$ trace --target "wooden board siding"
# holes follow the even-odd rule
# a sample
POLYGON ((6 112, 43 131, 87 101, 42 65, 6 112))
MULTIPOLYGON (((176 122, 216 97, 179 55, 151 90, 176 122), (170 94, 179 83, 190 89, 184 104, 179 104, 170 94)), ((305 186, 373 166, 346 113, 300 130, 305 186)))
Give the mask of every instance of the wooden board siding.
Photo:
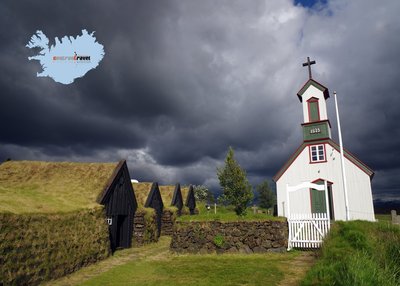
POLYGON ((173 196, 171 203, 171 205, 176 207, 178 210, 178 215, 181 215, 182 210, 183 206, 183 200, 182 195, 181 188, 179 183, 177 183, 175 187, 175 188, 173 196))
POLYGON ((149 207, 155 209, 157 216, 157 224, 159 236, 161 233, 161 227, 163 210, 164 206, 160 192, 159 187, 157 182, 153 182, 150 192, 148 196, 145 204, 144 207, 149 207))
POLYGON ((196 204, 196 202, 194 194, 194 190, 192 185, 190 185, 189 188, 186 199, 185 206, 187 206, 189 209, 191 215, 195 214, 196 204))
MULTIPOLYGON (((286 189, 286 184, 293 186, 306 181, 311 182, 320 179, 326 180, 332 182, 331 189, 333 200, 333 211, 336 220, 345 220, 344 196, 341 173, 340 154, 335 147, 330 144, 331 140, 326 141, 326 162, 309 164, 309 148, 303 148, 292 162, 276 181, 277 185, 277 194, 278 216, 286 216, 287 212, 287 207, 286 202, 287 198, 286 189)), ((375 221, 371 189, 370 172, 366 173, 360 166, 356 164, 345 156, 345 164, 347 179, 348 194, 350 213, 351 219, 359 219, 375 221)), ((290 201, 297 203, 293 205, 292 213, 311 213, 310 193, 308 188, 291 194, 290 201)))

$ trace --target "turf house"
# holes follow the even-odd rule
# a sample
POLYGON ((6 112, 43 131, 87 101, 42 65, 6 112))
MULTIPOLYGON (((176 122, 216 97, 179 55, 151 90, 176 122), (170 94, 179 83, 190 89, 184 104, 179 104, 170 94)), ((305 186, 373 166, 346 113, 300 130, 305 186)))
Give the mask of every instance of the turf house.
POLYGON ((303 130, 303 141, 297 149, 273 178, 276 183, 278 216, 288 216, 288 186, 297 186, 304 182, 327 185, 327 199, 324 192, 313 189, 300 190, 290 194, 290 214, 327 213, 328 208, 330 220, 353 220, 357 219, 375 221, 371 187, 371 181, 374 175, 373 170, 345 148, 343 152, 343 168, 342 165, 340 147, 331 137, 331 125, 327 112, 326 102, 330 97, 328 89, 320 83, 312 79, 309 59, 303 66, 309 65, 309 79, 298 92, 297 96, 302 106, 304 120, 301 125, 303 130), (341 176, 344 168, 346 176, 341 176))
POLYGON ((181 187, 179 183, 178 183, 174 186, 168 186, 170 185, 164 186, 159 186, 162 198, 165 203, 172 207, 175 207, 178 215, 181 215, 184 206, 183 201, 181 187))
POLYGON ((161 233, 161 220, 163 212, 164 206, 160 192, 159 187, 157 182, 154 182, 151 187, 150 191, 144 206, 153 208, 156 212, 157 216, 157 225, 159 233, 160 235, 161 233))
POLYGON ((134 215, 137 208, 137 203, 131 183, 129 172, 127 166, 126 161, 121 161, 118 165, 113 175, 109 180, 107 186, 99 197, 98 202, 103 205, 105 205, 107 218, 107 221, 109 225, 111 248, 113 251, 118 248, 129 248, 132 242, 133 222, 134 215))
POLYGON ((164 208, 162 217, 161 234, 164 235, 173 235, 173 227, 175 223, 177 216, 184 214, 188 214, 188 208, 184 207, 181 188, 179 182, 175 185, 160 185, 159 187, 162 199, 164 203, 164 208))
POLYGON ((188 190, 183 190, 183 197, 186 198, 185 201, 185 206, 189 208, 189 211, 191 215, 196 214, 196 201, 194 193, 194 189, 192 185, 190 185, 188 190))
MULTIPOLYGON (((144 209, 143 211, 147 212, 149 216, 151 211, 148 209, 152 209, 155 217, 156 229, 157 234, 155 235, 158 237, 160 236, 161 232, 162 217, 164 208, 163 200, 162 199, 159 188, 158 183, 154 182, 155 183, 150 183, 144 182, 146 183, 133 183, 133 188, 135 192, 139 208, 144 209)), ((135 225, 136 228, 136 222, 135 225)))
POLYGON ((88 163, 21 161, 8 161, 0 164, 0 247, 1 257, 0 284, 23 284, 36 285, 42 281, 56 278, 77 270, 81 267, 106 258, 118 247, 130 247, 132 239, 132 223, 136 208, 136 201, 132 188, 126 162, 112 163, 88 163))

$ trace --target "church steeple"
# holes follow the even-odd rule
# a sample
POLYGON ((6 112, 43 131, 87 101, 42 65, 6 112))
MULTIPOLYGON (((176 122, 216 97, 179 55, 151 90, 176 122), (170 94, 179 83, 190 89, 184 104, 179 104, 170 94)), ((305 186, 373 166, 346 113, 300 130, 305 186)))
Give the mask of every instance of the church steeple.
POLYGON ((327 114, 326 101, 329 97, 329 92, 327 88, 313 79, 311 71, 311 65, 317 63, 314 61, 310 61, 310 57, 307 57, 307 62, 302 64, 304 66, 308 66, 309 75, 309 79, 300 90, 297 95, 303 107, 303 116, 304 120, 302 124, 303 130, 303 137, 304 141, 310 141, 331 138, 330 123, 327 114))

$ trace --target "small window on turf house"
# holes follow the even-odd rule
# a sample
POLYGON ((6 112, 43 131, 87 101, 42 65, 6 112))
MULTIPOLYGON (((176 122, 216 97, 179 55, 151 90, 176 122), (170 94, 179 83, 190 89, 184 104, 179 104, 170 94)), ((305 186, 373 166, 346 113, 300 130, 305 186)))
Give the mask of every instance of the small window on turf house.
POLYGON ((326 161, 325 158, 325 152, 324 145, 322 144, 320 145, 314 145, 310 146, 310 156, 311 162, 322 162, 326 161))

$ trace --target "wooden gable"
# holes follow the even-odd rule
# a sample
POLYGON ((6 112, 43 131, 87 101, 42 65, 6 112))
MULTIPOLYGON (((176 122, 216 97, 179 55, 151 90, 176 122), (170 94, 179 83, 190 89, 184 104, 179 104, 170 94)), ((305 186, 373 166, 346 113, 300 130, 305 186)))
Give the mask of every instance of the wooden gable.
POLYGON ((189 208, 190 214, 195 214, 196 205, 196 201, 194 193, 194 189, 192 185, 190 185, 186 197, 185 206, 189 208))
POLYGON ((171 205, 176 207, 178 210, 178 215, 180 215, 183 207, 183 200, 182 195, 181 188, 179 183, 177 183, 175 187, 175 188, 173 196, 171 203, 171 205))

